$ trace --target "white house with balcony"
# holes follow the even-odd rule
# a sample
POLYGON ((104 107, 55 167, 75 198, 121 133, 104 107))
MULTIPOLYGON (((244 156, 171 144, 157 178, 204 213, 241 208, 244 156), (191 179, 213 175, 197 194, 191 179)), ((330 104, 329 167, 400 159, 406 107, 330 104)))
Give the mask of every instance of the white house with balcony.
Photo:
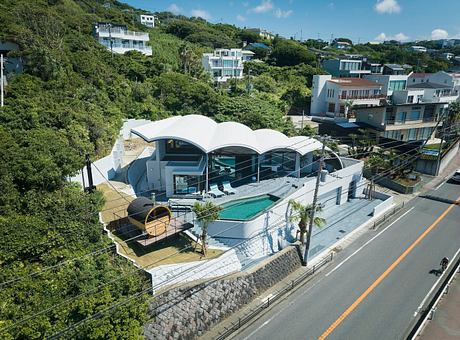
POLYGON ((396 104, 415 103, 449 103, 458 101, 459 97, 459 90, 449 85, 439 84, 432 82, 423 82, 425 83, 409 84, 405 90, 393 91, 392 102, 396 104))
POLYGON ((156 27, 155 26, 155 22, 156 18, 153 14, 141 14, 138 19, 140 23, 147 27, 152 28, 156 27))
POLYGON ((330 75, 314 75, 313 80, 311 102, 311 115, 332 117, 338 119, 346 119, 350 117, 350 108, 362 107, 375 106, 379 105, 382 99, 387 98, 382 92, 382 85, 373 81, 359 78, 334 78, 330 75))
POLYGON ((123 54, 129 51, 138 51, 148 56, 152 55, 152 48, 146 44, 149 42, 149 34, 144 32, 129 31, 126 26, 109 23, 96 23, 93 28, 93 33, 98 42, 104 46, 113 53, 123 54))
POLYGON ((216 82, 225 82, 231 79, 242 79, 243 77, 244 62, 249 56, 246 52, 244 55, 242 49, 217 49, 212 53, 204 53, 202 57, 202 64, 205 70, 210 73, 216 82))

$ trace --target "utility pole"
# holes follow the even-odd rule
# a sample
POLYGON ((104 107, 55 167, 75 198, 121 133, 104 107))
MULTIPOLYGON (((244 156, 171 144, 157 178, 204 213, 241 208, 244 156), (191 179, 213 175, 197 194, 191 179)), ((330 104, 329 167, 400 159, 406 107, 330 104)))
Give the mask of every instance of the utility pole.
POLYGON ((86 154, 86 164, 88 179, 88 189, 87 187, 88 192, 92 193, 94 191, 95 187, 93 184, 92 169, 91 162, 89 154, 86 154))
POLYGON ((441 140, 440 142, 438 151, 436 169, 435 176, 438 176, 439 174, 440 169, 440 165, 442 158, 442 149, 445 136, 445 114, 442 119, 443 123, 441 130, 441 140))
POLYGON ((4 105, 4 61, 3 54, 0 54, 0 88, 1 95, 0 93, 0 107, 3 107, 4 105))
POLYGON ((321 156, 320 156, 318 169, 315 188, 314 193, 312 207, 310 214, 309 226, 307 236, 305 251, 302 265, 307 267, 308 259, 308 255, 310 248, 311 235, 313 227, 317 202, 319 188, 321 173, 323 167, 325 147, 325 138, 321 138, 320 140, 322 143, 321 156))
POLYGON ((302 113, 301 127, 302 131, 304 127, 304 110, 303 108, 302 113))

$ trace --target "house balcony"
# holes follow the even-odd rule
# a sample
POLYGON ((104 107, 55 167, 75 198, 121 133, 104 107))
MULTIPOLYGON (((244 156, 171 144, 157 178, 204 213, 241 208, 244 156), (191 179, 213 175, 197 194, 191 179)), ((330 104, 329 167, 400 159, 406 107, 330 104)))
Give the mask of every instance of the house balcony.
POLYGON ((112 29, 104 28, 98 28, 97 32, 99 37, 104 38, 117 38, 126 40, 149 41, 149 34, 144 32, 138 32, 126 30, 122 30, 117 28, 110 28, 112 29))
POLYGON ((381 99, 386 99, 386 95, 382 94, 377 94, 379 95, 373 95, 361 96, 357 95, 357 96, 350 95, 342 96, 344 95, 339 95, 339 99, 342 100, 362 100, 381 99))

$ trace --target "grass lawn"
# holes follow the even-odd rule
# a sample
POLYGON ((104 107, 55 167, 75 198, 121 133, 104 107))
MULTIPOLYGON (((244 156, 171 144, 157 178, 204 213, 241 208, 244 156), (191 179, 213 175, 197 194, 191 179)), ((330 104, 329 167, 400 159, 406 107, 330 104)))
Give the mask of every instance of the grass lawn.
POLYGON ((207 259, 214 258, 222 254, 223 250, 212 249, 208 249, 208 254, 206 258, 203 257, 201 251, 201 246, 198 246, 196 251, 194 250, 196 243, 191 240, 186 236, 180 234, 163 240, 148 246, 143 246, 134 241, 130 241, 128 245, 122 240, 123 236, 121 235, 114 234, 115 239, 120 246, 120 252, 133 259, 136 263, 144 268, 151 268, 161 265, 197 261, 207 259), (179 251, 187 246, 187 249, 180 252, 179 251))
POLYGON ((108 223, 118 218, 113 214, 116 213, 121 216, 125 216, 127 207, 134 198, 128 195, 121 192, 117 192, 113 187, 105 183, 104 183, 97 186, 97 189, 103 193, 106 202, 105 202, 102 213, 102 218, 105 223, 108 223))
MULTIPOLYGON (((208 255, 205 259, 201 253, 201 247, 199 244, 195 252, 195 247, 196 243, 184 235, 179 234, 145 247, 132 240, 127 244, 124 240, 135 235, 128 235, 118 234, 115 230, 112 234, 119 245, 120 252, 132 259, 139 265, 145 268, 149 268, 161 265, 196 261, 213 258, 222 254, 223 250, 208 249, 208 255), (187 250, 179 251, 187 246, 187 250)), ((108 224, 113 221, 118 219, 114 213, 121 217, 126 216, 126 210, 128 205, 134 198, 126 194, 117 191, 111 186, 107 184, 97 185, 97 189, 102 192, 105 198, 106 202, 103 209, 102 216, 103 221, 108 224)))
POLYGON ((440 144, 438 143, 436 144, 428 144, 424 146, 424 149, 433 150, 434 150, 438 151, 439 149, 440 144))

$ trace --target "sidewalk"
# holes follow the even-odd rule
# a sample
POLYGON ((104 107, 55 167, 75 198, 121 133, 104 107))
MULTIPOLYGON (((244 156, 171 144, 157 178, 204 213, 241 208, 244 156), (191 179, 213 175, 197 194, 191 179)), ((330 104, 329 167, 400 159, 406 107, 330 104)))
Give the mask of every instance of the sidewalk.
POLYGON ((450 286, 448 294, 444 296, 439 304, 434 316, 433 320, 430 321, 422 332, 419 338, 425 340, 449 340, 460 339, 460 277, 458 273, 450 286))

